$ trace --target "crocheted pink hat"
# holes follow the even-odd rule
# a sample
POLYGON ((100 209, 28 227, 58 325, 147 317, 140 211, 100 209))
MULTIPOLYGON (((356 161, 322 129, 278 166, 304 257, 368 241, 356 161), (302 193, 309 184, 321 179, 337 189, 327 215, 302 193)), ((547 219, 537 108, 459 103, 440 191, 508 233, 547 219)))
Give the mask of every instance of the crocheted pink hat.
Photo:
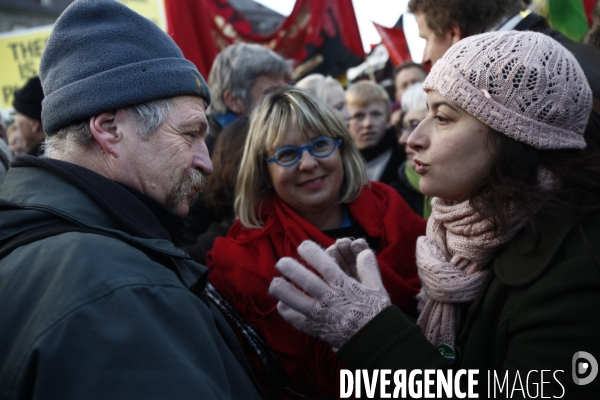
POLYGON ((583 136, 592 108, 592 92, 581 68, 572 54, 552 38, 535 32, 510 31, 486 33, 465 38, 452 46, 434 66, 423 84, 423 90, 436 90, 446 99, 464 109, 494 130, 539 149, 582 149, 586 147, 583 136))

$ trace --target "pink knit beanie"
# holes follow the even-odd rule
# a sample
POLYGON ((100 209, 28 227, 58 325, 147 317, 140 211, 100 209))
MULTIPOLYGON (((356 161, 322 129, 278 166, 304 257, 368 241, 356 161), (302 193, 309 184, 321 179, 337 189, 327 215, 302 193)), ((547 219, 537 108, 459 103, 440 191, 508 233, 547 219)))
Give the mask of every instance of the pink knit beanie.
POLYGON ((592 92, 582 70, 573 55, 556 41, 548 36, 533 32, 508 31, 487 33, 468 37, 453 45, 433 67, 423 86, 426 91, 433 90, 439 92, 444 98, 462 108, 496 131, 539 149, 582 149, 586 147, 583 136, 592 108, 592 92))

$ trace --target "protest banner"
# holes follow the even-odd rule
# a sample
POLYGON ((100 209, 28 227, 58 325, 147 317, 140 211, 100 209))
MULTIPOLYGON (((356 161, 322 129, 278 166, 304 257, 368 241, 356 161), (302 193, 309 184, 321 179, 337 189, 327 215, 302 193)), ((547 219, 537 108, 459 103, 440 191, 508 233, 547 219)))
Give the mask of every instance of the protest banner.
POLYGON ((16 90, 24 85, 29 78, 37 76, 38 72, 39 64, 42 53, 51 31, 52 25, 0 34, 0 58, 2 61, 0 64, 0 89, 1 97, 0 108, 4 109, 8 109, 12 108, 13 95, 16 90))
POLYGON ((165 11, 164 0, 117 0, 127 6, 133 10, 149 19, 159 26, 163 31, 166 31, 166 18, 165 11))
MULTIPOLYGON (((0 81, 0 109, 5 117, 12 106, 14 92, 25 84, 29 78, 38 76, 40 59, 53 25, 47 25, 40 27, 19 30, 0 34, 0 81)), ((118 0, 123 4, 156 23, 161 29, 166 30, 166 18, 163 0, 118 0)))

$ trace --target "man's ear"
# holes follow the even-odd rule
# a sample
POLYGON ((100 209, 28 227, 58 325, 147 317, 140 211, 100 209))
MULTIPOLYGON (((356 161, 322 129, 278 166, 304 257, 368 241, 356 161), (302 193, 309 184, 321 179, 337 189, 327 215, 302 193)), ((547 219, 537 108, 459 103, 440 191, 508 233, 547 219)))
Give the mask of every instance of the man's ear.
POLYGON ((458 24, 454 23, 451 28, 449 33, 451 38, 452 44, 454 44, 464 38, 464 36, 462 30, 458 24))
POLYGON ((32 132, 40 135, 42 139, 44 138, 45 134, 43 130, 43 129, 41 121, 34 120, 32 124, 32 132))
POLYGON ((116 118, 118 111, 109 111, 97 115, 90 118, 89 123, 91 133, 96 141, 105 152, 112 155, 117 159, 119 155, 117 145, 121 140, 121 136, 117 129, 116 118))
POLYGON ((231 111, 237 115, 243 115, 245 111, 245 106, 243 100, 239 97, 233 94, 231 90, 224 90, 223 96, 223 100, 227 108, 231 111))

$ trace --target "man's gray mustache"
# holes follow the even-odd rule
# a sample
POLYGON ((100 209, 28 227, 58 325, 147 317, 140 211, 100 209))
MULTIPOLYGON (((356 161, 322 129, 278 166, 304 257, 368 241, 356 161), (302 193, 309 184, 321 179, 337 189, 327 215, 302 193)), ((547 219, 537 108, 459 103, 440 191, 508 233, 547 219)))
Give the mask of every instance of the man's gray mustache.
POLYGON ((207 177, 196 168, 192 168, 184 177, 180 184, 173 190, 169 197, 167 208, 170 209, 175 207, 184 201, 188 201, 189 205, 192 205, 197 199, 199 195, 205 188, 207 181, 207 177), (195 195, 191 198, 189 198, 190 193, 195 193, 195 195))

